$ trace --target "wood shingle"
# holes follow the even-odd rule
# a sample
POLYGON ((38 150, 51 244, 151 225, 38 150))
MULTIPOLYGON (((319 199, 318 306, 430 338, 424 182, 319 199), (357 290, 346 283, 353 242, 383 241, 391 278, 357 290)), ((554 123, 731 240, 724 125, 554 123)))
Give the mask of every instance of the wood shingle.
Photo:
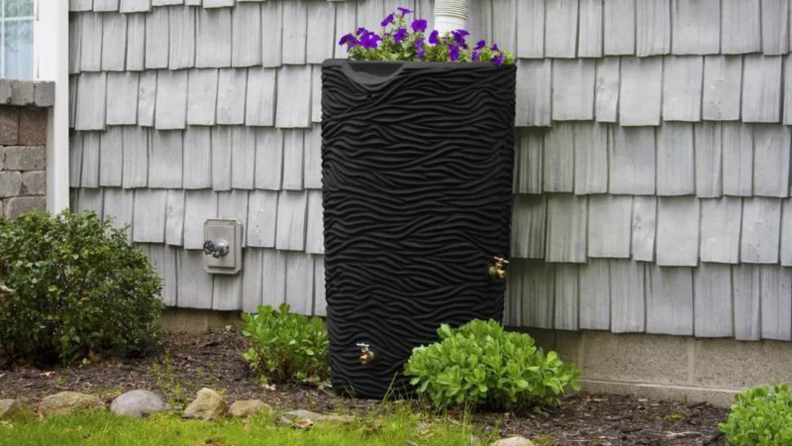
POLYGON ((721 16, 720 0, 672 0, 671 8, 672 30, 672 54, 685 55, 689 54, 698 55, 717 54, 720 50, 720 28, 721 16))
POLYGON ((623 57, 621 61, 621 82, 619 108, 619 121, 622 126, 659 126, 660 120, 662 89, 662 58, 658 57, 643 58, 623 57))
POLYGON ((232 50, 232 24, 231 9, 226 8, 214 9, 206 9, 200 8, 198 12, 196 34, 196 58, 195 67, 200 68, 222 68, 231 66, 232 50))
POLYGON ((587 240, 587 198, 569 194, 550 194, 547 200, 547 227, 545 260, 549 262, 574 263, 582 263, 586 262, 587 240))
POLYGON ((211 129, 207 127, 190 126, 184 133, 184 161, 183 184, 184 189, 204 189, 212 187, 212 161, 211 138, 211 129))
POLYGON ((635 55, 636 31, 636 0, 604 0, 603 6, 604 54, 609 56, 624 55, 635 55))
POLYGON ((699 244, 699 227, 700 201, 695 197, 659 197, 658 201, 657 218, 657 264, 661 266, 696 266, 698 262, 699 244))
POLYGON ((699 337, 730 337, 734 335, 732 284, 731 266, 725 265, 702 263, 693 272, 694 286, 694 336, 699 337))
POLYGON ((723 54, 738 54, 751 53, 760 51, 762 46, 761 25, 761 15, 760 0, 722 0, 722 22, 721 49, 723 54))
POLYGON ((574 58, 576 54, 578 15, 578 2, 572 2, 561 0, 546 0, 545 5, 545 57, 552 58, 574 58))
POLYGON ((594 60, 574 60, 554 59, 552 68, 553 78, 552 116, 553 120, 563 121, 576 120, 592 120, 594 116, 595 66, 594 60))
POLYGON ((145 68, 149 70, 158 69, 166 69, 169 65, 169 8, 154 8, 150 14, 146 15, 145 38, 145 68))

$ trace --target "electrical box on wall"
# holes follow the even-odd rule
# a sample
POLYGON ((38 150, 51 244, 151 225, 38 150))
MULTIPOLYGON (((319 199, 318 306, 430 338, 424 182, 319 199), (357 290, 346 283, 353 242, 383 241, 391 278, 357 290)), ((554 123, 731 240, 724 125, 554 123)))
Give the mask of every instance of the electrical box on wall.
POLYGON ((242 228, 240 222, 235 219, 209 219, 205 222, 204 231, 204 266, 206 271, 211 274, 218 274, 235 275, 242 269, 242 228))

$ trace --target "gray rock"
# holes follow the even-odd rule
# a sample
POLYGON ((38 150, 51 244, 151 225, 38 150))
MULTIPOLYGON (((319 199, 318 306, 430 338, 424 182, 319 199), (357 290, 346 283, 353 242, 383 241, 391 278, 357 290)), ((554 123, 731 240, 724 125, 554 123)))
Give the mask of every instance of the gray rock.
POLYGON ((11 219, 15 219, 23 213, 29 210, 36 209, 40 211, 46 211, 46 198, 42 196, 37 197, 16 197, 3 200, 4 209, 3 210, 5 216, 11 219))
POLYGON ((34 104, 34 82, 30 81, 16 80, 11 80, 10 84, 11 86, 11 104, 18 106, 26 106, 34 104))
POLYGON ((534 445, 532 441, 526 438, 518 436, 513 437, 505 438, 492 443, 490 446, 532 446, 534 445))
POLYGON ((243 401, 238 401, 232 404, 229 410, 230 414, 235 417, 248 417, 263 412, 267 412, 272 413, 272 408, 267 404, 260 400, 241 400, 243 401))
POLYGON ((197 398, 185 409, 184 418, 191 418, 207 420, 216 420, 225 416, 228 414, 229 407, 222 397, 211 389, 203 388, 197 394, 197 398))
POLYGON ((12 96, 11 85, 11 81, 7 79, 0 79, 0 105, 6 105, 11 103, 12 96))
POLYGON ((46 171, 34 171, 22 172, 22 193, 26 195, 46 195, 46 171))
POLYGON ((344 425, 352 423, 354 421, 354 417, 350 416, 334 415, 326 415, 304 410, 295 410, 283 414, 278 422, 282 425, 291 426, 301 428, 305 428, 313 426, 315 424, 319 425, 324 424, 333 424, 344 425))
POLYGON ((0 421, 13 421, 17 420, 23 416, 24 410, 22 404, 15 400, 11 399, 0 399, 0 421))
POLYGON ((156 393, 144 390, 134 390, 125 393, 116 398, 112 403, 110 409, 112 413, 119 415, 141 418, 146 417, 152 414, 169 410, 170 406, 156 393))
POLYGON ((102 411, 106 410, 105 404, 97 397, 93 395, 89 395, 76 392, 62 392, 44 398, 39 405, 38 409, 39 415, 44 417, 55 415, 67 415, 79 412, 88 411, 102 411))
POLYGON ((34 102, 36 106, 41 107, 50 107, 54 105, 55 97, 55 82, 35 82, 34 95, 34 102))
POLYGON ((17 196, 21 193, 22 185, 22 177, 20 172, 0 172, 0 197, 10 197, 17 196))
POLYGON ((46 169, 46 147, 38 146, 13 146, 5 148, 4 166, 5 170, 16 171, 29 171, 42 170, 46 169))

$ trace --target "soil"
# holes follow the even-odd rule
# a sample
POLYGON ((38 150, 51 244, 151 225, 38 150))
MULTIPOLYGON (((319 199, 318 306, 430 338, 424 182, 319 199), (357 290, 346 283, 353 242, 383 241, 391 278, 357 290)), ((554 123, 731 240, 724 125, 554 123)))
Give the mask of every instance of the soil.
POLYGON ((561 445, 595 445, 599 446, 634 445, 664 445, 685 446, 725 445, 725 440, 716 425, 725 420, 726 411, 706 404, 686 404, 679 402, 648 400, 630 396, 612 395, 597 395, 581 393, 565 399, 559 408, 537 415, 514 416, 510 414, 503 416, 474 416, 474 422, 487 422, 492 426, 499 418, 502 434, 518 434, 530 438, 549 436, 561 445))
MULTIPOLYGON (((246 349, 244 338, 231 330, 200 335, 168 334, 164 340, 161 354, 150 357, 102 361, 97 358, 91 363, 80 364, 68 368, 0 370, 0 399, 13 398, 21 400, 32 406, 45 396, 66 390, 97 394, 108 402, 125 391, 136 389, 147 389, 162 392, 176 407, 189 403, 200 388, 207 387, 220 391, 229 402, 245 399, 261 399, 279 410, 304 409, 325 413, 365 411, 380 404, 373 400, 350 400, 334 395, 331 390, 294 384, 268 386, 257 382, 241 354, 246 349)), ((723 445, 725 441, 716 426, 725 419, 725 411, 708 405, 643 399, 627 396, 579 393, 565 399, 559 408, 547 410, 541 414, 476 414, 472 420, 486 430, 499 429, 501 436, 521 435, 530 438, 545 436, 553 439, 560 445, 600 445, 604 446, 635 445, 723 445)))

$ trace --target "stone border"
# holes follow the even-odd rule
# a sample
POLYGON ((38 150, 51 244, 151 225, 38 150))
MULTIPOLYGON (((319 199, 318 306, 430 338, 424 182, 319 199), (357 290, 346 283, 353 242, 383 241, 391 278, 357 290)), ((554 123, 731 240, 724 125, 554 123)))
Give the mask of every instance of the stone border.
POLYGON ((25 106, 32 106, 45 108, 54 106, 55 98, 55 83, 46 81, 35 81, 13 80, 0 78, 0 105, 25 106))

